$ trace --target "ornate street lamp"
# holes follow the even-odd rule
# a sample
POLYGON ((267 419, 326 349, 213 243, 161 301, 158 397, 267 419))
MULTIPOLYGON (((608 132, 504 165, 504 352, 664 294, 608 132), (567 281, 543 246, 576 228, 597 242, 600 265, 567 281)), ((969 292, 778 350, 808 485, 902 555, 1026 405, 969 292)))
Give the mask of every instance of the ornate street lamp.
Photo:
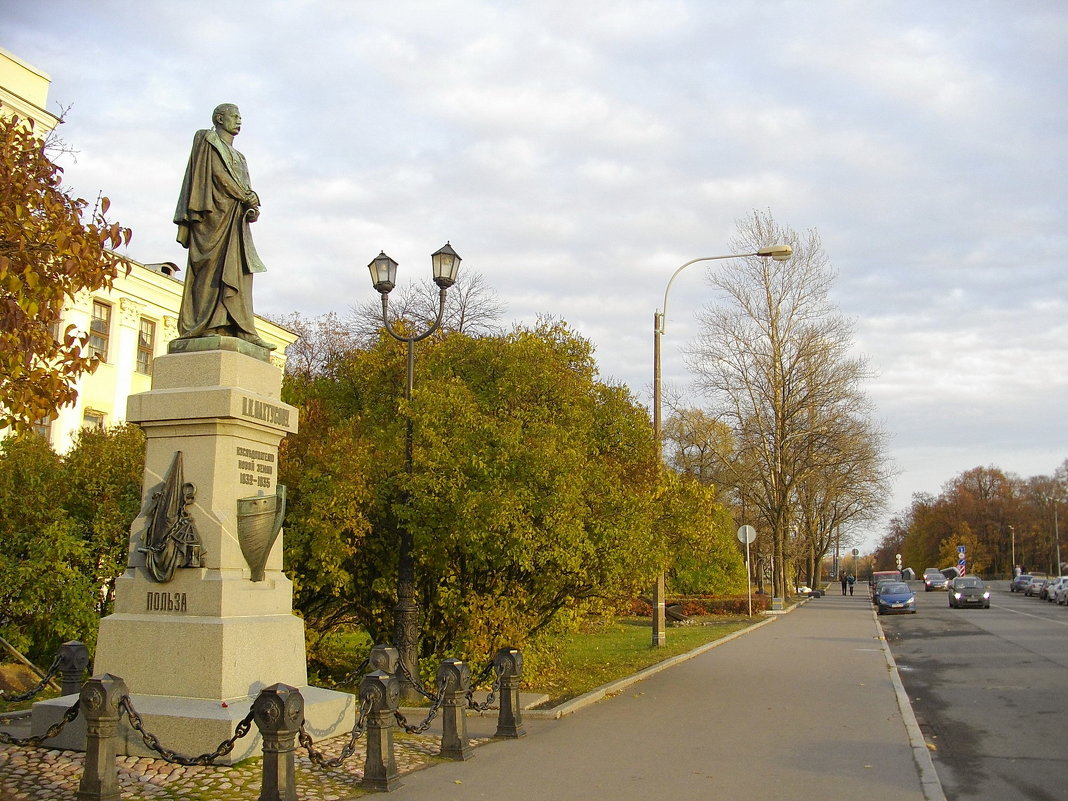
MULTIPOLYGON (((401 694, 404 701, 415 700, 418 696, 412 680, 418 677, 419 607, 415 594, 413 536, 406 527, 400 531, 398 547, 397 601, 394 611, 394 645, 398 650, 401 667, 401 694)), ((374 288, 382 295, 382 319, 385 330, 395 339, 407 344, 407 371, 405 400, 411 402, 414 385, 414 345, 437 331, 442 321, 448 288, 455 283, 461 257, 447 243, 431 256, 434 283, 439 287, 439 304, 435 320, 425 332, 414 336, 406 336, 395 331, 388 318, 388 295, 395 286, 398 263, 382 252, 368 266, 374 288)), ((413 434, 412 421, 409 414, 406 427, 405 467, 410 476, 413 466, 413 434)))
MULTIPOLYGON (((663 310, 657 310, 654 315, 653 427, 657 450, 658 460, 662 460, 661 383, 661 337, 664 332, 669 291, 674 280, 686 267, 699 262, 756 256, 773 259, 777 261, 787 261, 792 255, 792 248, 788 245, 776 245, 763 248, 753 253, 736 254, 692 259, 678 267, 669 280, 664 295, 663 310)), ((653 591, 653 613, 652 642, 653 646, 666 646, 665 579, 664 573, 659 573, 653 591)))

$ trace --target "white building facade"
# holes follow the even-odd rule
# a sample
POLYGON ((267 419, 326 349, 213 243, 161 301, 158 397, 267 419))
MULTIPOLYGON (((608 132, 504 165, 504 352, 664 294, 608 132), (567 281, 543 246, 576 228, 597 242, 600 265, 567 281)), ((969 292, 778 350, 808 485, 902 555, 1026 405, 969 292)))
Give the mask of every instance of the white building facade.
MULTIPOLYGON (((74 435, 84 426, 108 426, 125 422, 127 396, 150 390, 153 359, 167 352, 168 343, 178 337, 177 318, 184 284, 174 276, 178 269, 173 263, 143 264, 132 262, 130 273, 116 278, 112 290, 80 293, 75 302, 65 308, 57 328, 60 333, 72 324, 81 332, 90 332, 88 350, 101 357, 102 362, 94 373, 82 375, 78 383, 78 398, 74 405, 62 408, 57 418, 38 427, 39 433, 47 438, 55 450, 63 452, 69 448, 74 435)), ((256 322, 258 335, 277 346, 270 359, 274 365, 284 370, 286 349, 298 337, 292 332, 257 315, 256 322)))

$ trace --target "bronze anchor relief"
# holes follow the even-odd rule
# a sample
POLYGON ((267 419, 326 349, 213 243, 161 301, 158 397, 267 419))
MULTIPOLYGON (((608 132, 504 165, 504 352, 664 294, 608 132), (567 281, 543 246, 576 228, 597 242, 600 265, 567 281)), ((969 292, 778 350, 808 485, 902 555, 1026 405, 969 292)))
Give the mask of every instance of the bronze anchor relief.
POLYGON ((148 523, 142 535, 143 546, 137 551, 145 555, 145 566, 152 578, 159 583, 170 582, 177 567, 202 567, 203 546, 187 506, 192 504, 196 491, 195 485, 184 481, 182 452, 177 450, 160 489, 153 493, 148 515, 148 523))

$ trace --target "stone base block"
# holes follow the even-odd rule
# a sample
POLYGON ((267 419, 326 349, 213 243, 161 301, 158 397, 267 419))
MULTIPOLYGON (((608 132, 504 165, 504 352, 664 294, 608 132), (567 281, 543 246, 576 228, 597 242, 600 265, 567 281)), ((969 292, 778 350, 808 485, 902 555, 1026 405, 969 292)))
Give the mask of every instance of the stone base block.
MULTIPOLYGON (((158 737, 163 747, 189 757, 214 752, 221 742, 233 736, 240 721, 249 713, 254 697, 229 699, 225 702, 160 696, 131 695, 133 706, 142 719, 145 729, 158 737)), ((305 729, 316 740, 349 733, 354 725, 358 701, 351 694, 306 686, 299 688, 305 700, 305 729)), ((65 711, 79 698, 75 694, 33 704, 31 733, 36 736, 42 734, 53 724, 61 720, 65 711)), ((159 758, 157 754, 146 747, 140 734, 129 725, 129 721, 124 715, 119 726, 119 754, 159 758)), ((215 764, 228 765, 262 754, 262 741, 254 722, 249 734, 238 741, 230 754, 217 760, 215 764)), ((85 749, 85 720, 81 715, 65 727, 61 735, 46 742, 52 748, 81 751, 85 749)))
POLYGON ((226 699, 253 696, 266 686, 279 681, 299 688, 307 684, 304 632, 304 620, 292 614, 235 617, 191 616, 161 620, 158 616, 115 613, 101 620, 93 669, 94 675, 108 673, 123 678, 132 694, 197 699, 226 699))

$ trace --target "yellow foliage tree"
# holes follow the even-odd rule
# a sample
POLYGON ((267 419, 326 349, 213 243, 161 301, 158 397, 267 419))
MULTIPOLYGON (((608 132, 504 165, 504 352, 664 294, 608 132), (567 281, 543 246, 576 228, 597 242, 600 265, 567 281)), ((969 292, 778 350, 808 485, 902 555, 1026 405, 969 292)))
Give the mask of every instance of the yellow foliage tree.
POLYGON ((966 573, 970 575, 980 575, 990 567, 990 556, 980 544, 978 539, 967 522, 961 522, 953 527, 953 534, 940 542, 939 549, 939 555, 940 563, 948 566, 956 566, 958 561, 958 546, 965 545, 966 573))
POLYGON ((0 428, 29 429, 38 419, 53 418, 60 407, 75 401, 77 377, 96 368, 99 360, 83 351, 89 335, 70 326, 64 331, 53 330, 68 298, 73 300, 77 292, 110 288, 120 268, 131 269, 121 256, 111 250, 130 241, 131 231, 105 219, 109 203, 106 197, 90 212, 86 200, 71 197, 61 186, 62 170, 47 155, 45 142, 33 132, 33 124, 12 115, 0 114, 0 428))

